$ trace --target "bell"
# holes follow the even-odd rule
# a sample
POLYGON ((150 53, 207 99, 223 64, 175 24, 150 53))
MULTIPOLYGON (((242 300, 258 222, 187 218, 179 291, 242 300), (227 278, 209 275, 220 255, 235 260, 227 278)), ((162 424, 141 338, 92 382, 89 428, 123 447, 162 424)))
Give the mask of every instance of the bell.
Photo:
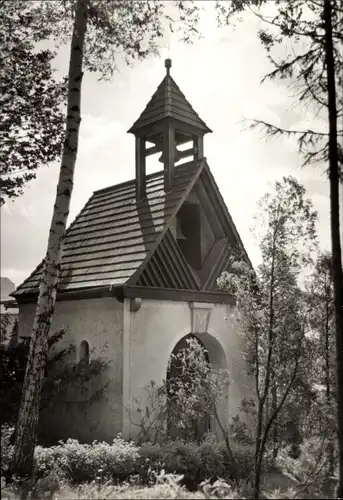
POLYGON ((176 219, 176 239, 182 240, 186 240, 187 239, 184 234, 181 228, 180 219, 178 216, 176 219))
MULTIPOLYGON (((176 163, 181 159, 179 151, 178 151, 176 146, 175 145, 174 158, 174 162, 176 163)), ((164 161, 163 150, 162 153, 158 160, 159 162, 164 163, 164 161)))

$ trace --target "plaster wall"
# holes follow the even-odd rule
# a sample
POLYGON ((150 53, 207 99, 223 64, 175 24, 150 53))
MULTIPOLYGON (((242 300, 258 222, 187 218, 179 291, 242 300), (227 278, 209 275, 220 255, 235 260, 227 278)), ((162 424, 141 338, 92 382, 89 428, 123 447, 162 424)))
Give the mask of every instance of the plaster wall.
POLYGON ((126 413, 123 417, 123 430, 125 437, 136 437, 137 427, 132 425, 132 421, 139 422, 139 416, 131 402, 134 397, 140 399, 142 408, 147 405, 145 387, 153 380, 159 385, 166 377, 167 366, 171 354, 178 341, 189 333, 195 333, 204 344, 209 353, 210 363, 219 368, 228 368, 231 374, 232 382, 229 388, 227 408, 221 408, 230 420, 237 412, 242 399, 250 393, 249 382, 246 373, 246 364, 243 357, 244 347, 242 339, 237 333, 234 322, 232 306, 213 304, 150 300, 143 300, 140 308, 137 312, 130 311, 130 299, 124 299, 124 400, 130 407, 130 419, 126 413))
MULTIPOLYGON (((76 348, 70 356, 70 361, 78 362, 79 358, 79 349, 81 341, 85 340, 89 343, 90 351, 90 360, 100 357, 109 362, 106 369, 97 380, 85 381, 86 393, 74 392, 68 393, 68 403, 42 412, 40 424, 40 432, 42 436, 47 436, 51 439, 64 439, 70 437, 76 438, 88 443, 95 439, 111 441, 116 434, 122 431, 123 355, 123 304, 113 297, 106 298, 65 301, 57 301, 51 331, 54 332, 61 328, 66 328, 66 333, 58 345, 58 349, 72 345, 76 348), (86 405, 83 401, 105 384, 109 384, 106 387, 106 395, 90 405, 86 405)), ((19 336, 30 336, 36 308, 36 304, 21 304, 19 308, 19 336)))

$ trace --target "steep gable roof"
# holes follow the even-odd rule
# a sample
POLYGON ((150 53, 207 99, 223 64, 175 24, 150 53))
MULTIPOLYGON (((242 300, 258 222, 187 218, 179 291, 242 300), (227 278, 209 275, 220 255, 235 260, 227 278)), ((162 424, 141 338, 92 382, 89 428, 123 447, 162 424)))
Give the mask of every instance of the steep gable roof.
MULTIPOLYGON (((204 166, 206 160, 202 159, 183 164, 175 168, 172 189, 166 194, 163 188, 163 172, 158 172, 147 176, 147 198, 137 204, 135 197, 135 180, 130 181, 95 192, 67 231, 65 235, 62 263, 58 291, 79 290, 107 285, 117 286, 125 284, 149 258, 165 234, 173 219, 194 185, 204 166)), ((43 262, 35 270, 17 289, 12 295, 18 297, 27 294, 37 293, 42 272, 43 262)), ((195 285, 188 273, 188 286, 195 285)))
POLYGON ((164 78, 137 121, 133 125, 128 132, 133 133, 149 124, 155 123, 160 120, 167 117, 173 118, 198 128, 205 132, 212 132, 206 124, 195 111, 171 76, 168 73, 164 78))
MULTIPOLYGON (((238 247, 246 260, 251 264, 238 233, 205 158, 189 162, 175 167, 172 189, 167 195, 163 188, 163 170, 147 176, 147 198, 137 204, 135 196, 135 181, 133 180, 95 192, 66 232, 58 292, 94 289, 105 286, 112 287, 130 286, 185 290, 206 291, 216 290, 216 280, 227 265, 233 246, 238 247), (197 194, 205 210, 211 210, 223 229, 223 236, 215 242, 201 270, 201 276, 195 276, 171 232, 171 226, 177 214, 193 189, 197 194)), ((35 270, 17 289, 12 295, 19 298, 23 296, 37 293, 42 272, 42 262, 35 270)))

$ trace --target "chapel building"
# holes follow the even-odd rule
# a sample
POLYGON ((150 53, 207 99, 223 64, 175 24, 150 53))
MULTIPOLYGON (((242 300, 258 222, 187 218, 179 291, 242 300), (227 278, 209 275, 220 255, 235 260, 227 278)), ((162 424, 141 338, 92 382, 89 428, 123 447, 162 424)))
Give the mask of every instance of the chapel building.
MULTIPOLYGON (((195 111, 170 75, 171 61, 166 59, 166 74, 144 110, 129 131, 135 138, 135 179, 99 190, 94 193, 66 232, 55 312, 51 332, 65 327, 66 333, 60 344, 75 346, 74 361, 87 363, 92 359, 100 356, 109 361, 108 367, 102 377, 106 387, 104 397, 90 405, 82 407, 82 394, 74 393, 67 409, 61 406, 42 414, 42 424, 49 435, 61 439, 72 437, 83 441, 104 440, 110 441, 120 432, 127 438, 135 438, 139 416, 133 403, 135 397, 144 409, 147 405, 145 388, 152 380, 159 384, 168 377, 170 354, 185 346, 185 339, 190 335, 196 336, 206 348, 209 361, 214 368, 229 368, 232 380, 225 405, 221 410, 224 418, 236 415, 242 399, 250 394, 242 336, 238 334, 233 315, 235 304, 231 296, 218 288, 217 279, 227 267, 231 253, 237 250, 250 262, 238 233, 204 155, 204 138, 211 130, 195 111), (158 154, 163 170, 152 174, 146 174, 146 157, 158 154)), ((19 337, 30 337, 34 318, 42 267, 42 262, 13 294, 19 305, 19 337)))

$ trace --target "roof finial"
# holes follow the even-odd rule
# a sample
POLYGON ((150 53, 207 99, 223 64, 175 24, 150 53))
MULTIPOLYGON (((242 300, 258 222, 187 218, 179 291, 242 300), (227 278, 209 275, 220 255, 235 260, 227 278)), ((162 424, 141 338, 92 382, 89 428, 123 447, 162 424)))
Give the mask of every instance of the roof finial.
POLYGON ((168 59, 165 59, 165 66, 167 75, 170 75, 170 69, 172 65, 172 62, 170 58, 166 58, 168 59))

